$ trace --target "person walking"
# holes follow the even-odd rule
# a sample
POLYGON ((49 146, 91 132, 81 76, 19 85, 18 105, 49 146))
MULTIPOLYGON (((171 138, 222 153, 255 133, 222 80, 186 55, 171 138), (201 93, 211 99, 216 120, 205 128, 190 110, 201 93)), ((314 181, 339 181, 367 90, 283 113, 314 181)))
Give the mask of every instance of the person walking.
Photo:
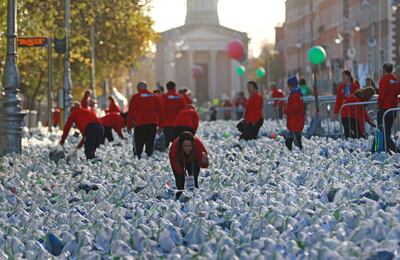
POLYGON ((337 116, 340 111, 340 109, 343 104, 345 98, 353 94, 359 89, 359 85, 357 84, 356 84, 350 71, 346 70, 342 72, 342 82, 338 87, 336 95, 336 100, 334 110, 334 114, 337 119, 337 116))
POLYGON ((258 86, 256 82, 252 81, 247 82, 247 87, 249 94, 249 98, 246 105, 245 111, 244 118, 237 126, 238 130, 241 132, 240 139, 246 140, 250 140, 257 139, 259 130, 263 124, 263 118, 262 114, 263 104, 263 99, 261 95, 258 90, 258 86))
POLYGON ((84 95, 81 100, 80 105, 81 108, 85 109, 89 109, 89 107, 91 99, 91 92, 92 91, 89 90, 85 91, 84 95))
POLYGON ((147 90, 147 84, 144 82, 139 82, 137 85, 137 89, 138 93, 134 95, 131 99, 128 113, 127 122, 127 127, 129 132, 135 124, 134 143, 134 152, 139 159, 140 160, 145 145, 145 149, 147 156, 151 156, 153 154, 154 144, 157 128, 161 111, 160 98, 155 95, 147 90))
POLYGON ((383 117, 386 111, 393 108, 397 108, 398 104, 398 96, 400 93, 400 82, 393 73, 393 65, 389 63, 383 64, 383 75, 380 81, 379 86, 379 93, 377 105, 378 107, 378 126, 383 132, 383 126, 385 126, 385 130, 384 134, 386 141, 386 151, 400 152, 400 151, 391 137, 391 130, 394 121, 396 117, 396 112, 389 112, 384 119, 383 117))
POLYGON ((167 90, 166 94, 162 95, 161 100, 161 107, 160 128, 161 126, 165 137, 165 144, 167 148, 175 137, 175 130, 174 125, 179 113, 185 108, 185 103, 181 95, 176 92, 176 86, 175 82, 171 81, 166 84, 167 90))
POLYGON ((104 129, 102 124, 100 120, 96 116, 96 115, 87 109, 84 109, 79 106, 79 103, 76 103, 71 109, 71 113, 64 127, 63 132, 60 143, 63 146, 68 135, 71 127, 74 122, 81 133, 83 138, 84 146, 84 150, 87 160, 95 158, 95 151, 99 146, 104 134, 104 129))
POLYGON ((293 150, 292 149, 293 142, 301 151, 303 147, 302 144, 302 132, 304 127, 305 115, 305 108, 302 94, 301 90, 298 85, 298 78, 294 76, 289 78, 287 82, 290 92, 287 105, 284 111, 287 117, 287 128, 289 132, 288 136, 286 137, 285 144, 289 150, 293 150))
MULTIPOLYGON (((354 105, 352 106, 345 106, 343 107, 341 115, 344 128, 344 132, 345 138, 366 138, 365 131, 365 121, 371 125, 373 124, 369 116, 365 105, 354 105)), ((356 103, 369 101, 375 93, 374 87, 366 87, 356 91, 354 94, 344 99, 344 104, 356 103)))
POLYGON ((186 105, 186 106, 178 115, 175 121, 174 126, 175 138, 179 137, 182 132, 186 131, 191 132, 194 136, 196 133, 198 128, 199 122, 199 116, 194 106, 192 105, 186 105))
POLYGON ((199 188, 198 176, 200 172, 200 168, 207 168, 209 164, 208 154, 206 149, 200 139, 196 137, 190 132, 182 132, 179 137, 174 140, 170 148, 169 155, 170 163, 175 179, 176 186, 179 191, 176 194, 176 198, 178 199, 182 193, 185 186, 185 174, 189 175, 194 177, 195 188, 199 188))
MULTIPOLYGON (((286 104, 285 105, 285 101, 281 100, 275 100, 273 104, 273 106, 275 110, 275 115, 278 119, 282 119, 283 117, 283 110, 286 104)), ((279 98, 283 98, 285 97, 285 93, 280 89, 277 86, 274 82, 270 84, 271 90, 272 88, 271 97, 272 99, 279 98)))
POLYGON ((109 104, 109 108, 105 110, 106 114, 113 113, 121 113, 120 108, 118 104, 111 95, 110 97, 109 95, 108 100, 109 104))

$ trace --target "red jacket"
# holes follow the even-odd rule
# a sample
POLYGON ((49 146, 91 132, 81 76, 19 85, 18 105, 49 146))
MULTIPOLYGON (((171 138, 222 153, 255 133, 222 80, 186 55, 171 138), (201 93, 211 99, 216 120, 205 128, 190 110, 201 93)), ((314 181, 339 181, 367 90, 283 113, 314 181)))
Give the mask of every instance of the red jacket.
POLYGON ((253 124, 257 123, 261 118, 262 120, 263 99, 260 93, 258 92, 249 97, 249 98, 247 102, 245 112, 244 119, 246 123, 249 123, 253 124))
POLYGON ((396 108, 398 104, 398 96, 400 93, 400 83, 399 81, 394 75, 390 74, 385 74, 380 81, 379 86, 378 107, 380 109, 385 109, 396 108))
POLYGON ((300 91, 297 91, 290 94, 286 108, 285 107, 284 112, 287 116, 287 126, 288 130, 293 131, 291 132, 299 133, 303 131, 305 118, 305 108, 303 99, 300 91))
POLYGON ((59 125, 60 121, 60 112, 61 112, 59 108, 56 108, 53 113, 53 126, 55 126, 59 125))
POLYGON ((184 94, 183 93, 182 97, 185 103, 185 105, 189 105, 193 103, 192 102, 188 95, 184 94))
POLYGON ((134 121, 136 126, 139 126, 149 124, 159 124, 159 117, 161 112, 160 99, 158 96, 152 93, 147 90, 140 90, 139 93, 134 95, 131 100, 130 103, 127 120, 127 126, 129 129, 132 128, 134 121))
MULTIPOLYGON (((285 96, 284 92, 282 90, 275 87, 271 89, 273 90, 272 91, 271 98, 284 98, 285 96)), ((276 101, 278 100, 274 101, 274 107, 284 108, 285 106, 285 101, 276 101)))
POLYGON ((86 109, 80 108, 74 108, 69 117, 65 125, 63 130, 63 134, 61 139, 61 143, 62 145, 65 141, 72 125, 74 123, 81 133, 83 137, 88 124, 93 123, 97 123, 101 124, 101 121, 97 118, 95 114, 90 111, 86 109))
MULTIPOLYGON (((357 119, 359 131, 363 134, 365 133, 365 122, 371 122, 370 118, 366 109, 365 105, 355 105, 353 106, 347 106, 343 107, 342 112, 341 114, 342 118, 350 118, 357 119)), ((344 99, 344 104, 351 103, 356 103, 361 102, 363 101, 362 100, 354 94, 344 99)))
POLYGON ((173 127, 176 119, 180 111, 184 108, 185 108, 185 102, 183 98, 174 90, 168 90, 168 92, 161 97, 161 109, 160 126, 163 127, 173 127))
POLYGON ((334 111, 334 114, 338 114, 340 111, 340 109, 343 104, 345 98, 355 93, 359 88, 359 86, 354 82, 351 83, 350 91, 351 92, 346 95, 345 95, 344 91, 346 84, 343 82, 338 86, 336 99, 334 111))
POLYGON ((122 116, 118 113, 110 113, 100 119, 103 125, 111 128, 115 130, 119 136, 119 137, 123 139, 124 138, 122 133, 121 129, 125 127, 124 120, 122 116))
POLYGON ((85 94, 81 100, 80 105, 81 103, 81 108, 88 109, 89 105, 89 103, 90 97, 86 97, 85 94))
POLYGON ((120 109, 118 104, 114 101, 110 103, 109 109, 105 110, 106 113, 120 113, 120 109))
POLYGON ((199 116, 197 112, 194 108, 193 106, 187 106, 179 113, 175 121, 174 125, 175 127, 182 126, 189 127, 194 129, 194 132, 196 132, 198 127, 199 121, 199 116))
MULTIPOLYGON (((193 162, 198 163, 196 164, 202 168, 207 168, 209 164, 204 164, 202 163, 202 159, 203 153, 207 153, 207 151, 202 143, 199 139, 195 137, 194 142, 194 146, 192 152, 188 155, 186 155, 182 150, 182 155, 184 159, 185 164, 189 164, 193 162)), ((181 175, 184 174, 184 169, 182 165, 178 162, 178 157, 177 150, 178 142, 179 138, 176 138, 173 142, 170 148, 169 154, 170 162, 172 168, 174 172, 181 175)))

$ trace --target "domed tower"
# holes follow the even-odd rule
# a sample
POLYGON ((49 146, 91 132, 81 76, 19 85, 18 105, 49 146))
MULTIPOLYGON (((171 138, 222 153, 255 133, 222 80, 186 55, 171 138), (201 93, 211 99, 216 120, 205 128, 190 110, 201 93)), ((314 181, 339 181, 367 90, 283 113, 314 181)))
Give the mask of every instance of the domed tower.
POLYGON ((218 0, 187 0, 187 12, 185 25, 219 25, 218 8, 218 0))

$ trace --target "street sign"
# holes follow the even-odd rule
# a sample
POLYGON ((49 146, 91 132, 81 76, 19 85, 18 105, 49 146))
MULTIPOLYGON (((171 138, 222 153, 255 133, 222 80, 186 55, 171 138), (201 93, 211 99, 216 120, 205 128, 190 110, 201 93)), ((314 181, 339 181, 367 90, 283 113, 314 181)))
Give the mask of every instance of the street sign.
POLYGON ((45 37, 27 37, 25 38, 17 38, 18 46, 19 47, 28 47, 26 48, 33 47, 46 47, 47 45, 47 38, 45 37))

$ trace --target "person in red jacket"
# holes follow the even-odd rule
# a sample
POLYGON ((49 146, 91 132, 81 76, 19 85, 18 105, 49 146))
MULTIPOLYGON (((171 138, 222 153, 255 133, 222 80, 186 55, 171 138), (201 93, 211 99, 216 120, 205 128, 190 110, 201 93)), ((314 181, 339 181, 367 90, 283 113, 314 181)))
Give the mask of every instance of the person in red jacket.
MULTIPOLYGON (((275 100, 273 106, 276 112, 277 113, 275 113, 278 119, 282 119, 283 117, 283 110, 286 104, 285 105, 285 101, 281 100, 275 100)), ((271 85, 270 85, 272 88, 271 98, 283 98, 285 97, 285 93, 280 89, 278 89, 276 83, 271 83, 271 85)))
POLYGON ((261 95, 258 90, 258 86, 256 82, 252 81, 247 82, 247 87, 249 94, 249 98, 246 104, 244 118, 237 126, 237 127, 241 134, 239 139, 250 140, 257 139, 259 130, 263 124, 263 117, 262 113, 263 105, 263 99, 261 95))
POLYGON ((180 89, 178 93, 181 95, 184 100, 184 101, 186 105, 192 104, 192 101, 190 97, 189 96, 189 90, 186 88, 182 88, 184 89, 180 89))
POLYGON ((298 85, 298 78, 294 76, 289 78, 287 82, 290 92, 286 108, 283 110, 286 115, 287 119, 287 126, 289 133, 285 140, 285 144, 289 150, 293 150, 292 149, 293 142, 302 151, 302 144, 301 137, 304 126, 305 116, 305 108, 302 94, 301 90, 298 85))
POLYGON ((197 112, 195 107, 192 105, 186 105, 186 106, 178 115, 174 123, 174 128, 175 138, 179 137, 182 132, 186 131, 191 132, 194 136, 196 133, 198 128, 199 122, 199 116, 197 112))
POLYGON ((87 159, 91 159, 95 158, 95 151, 99 146, 104 134, 104 129, 102 124, 100 120, 90 111, 86 109, 80 108, 79 103, 71 108, 71 113, 65 125, 63 130, 63 134, 60 143, 63 146, 69 133, 71 127, 74 122, 81 133, 83 137, 84 143, 85 154, 87 159))
POLYGON ((185 108, 185 103, 183 98, 176 91, 176 84, 171 81, 166 84, 167 89, 167 93, 161 96, 161 108, 160 127, 162 127, 165 138, 166 146, 168 147, 170 143, 174 140, 175 136, 175 120, 177 119, 178 115, 181 111, 181 110, 185 108))
POLYGON ((80 104, 81 108, 88 109, 89 107, 89 106, 91 99, 91 92, 92 91, 89 90, 85 91, 84 95, 81 100, 80 104))
POLYGON ((53 126, 55 127, 59 125, 60 123, 60 115, 61 111, 60 108, 57 107, 54 111, 53 114, 53 126))
POLYGON ((394 121, 396 117, 396 112, 389 112, 386 116, 384 121, 383 116, 387 110, 393 108, 397 108, 398 104, 398 96, 400 93, 400 81, 392 74, 393 70, 393 65, 389 63, 383 64, 383 75, 380 81, 379 86, 379 93, 377 107, 378 105, 378 116, 377 114, 378 127, 383 128, 383 124, 385 124, 385 131, 384 135, 386 140, 387 151, 399 152, 400 151, 391 137, 391 130, 394 121))
MULTIPOLYGON (((352 106, 345 106, 343 107, 341 115, 344 128, 345 138, 366 138, 365 131, 365 122, 367 122, 372 125, 373 125, 366 109, 365 105, 356 105, 352 106)), ((357 90, 354 94, 350 96, 345 98, 344 104, 364 102, 369 101, 375 93, 374 87, 367 87, 362 89, 357 90)))
MULTIPOLYGON (((207 151, 200 139, 196 137, 190 132, 182 132, 180 136, 174 140, 170 148, 169 155, 170 163, 174 174, 176 186, 178 190, 183 190, 185 186, 185 174, 194 176, 195 187, 199 189, 198 179, 200 168, 207 168, 209 164, 208 155, 207 151)), ((178 199, 182 192, 183 191, 177 191, 176 198, 178 199)))
POLYGON ((122 139, 125 139, 122 133, 122 127, 123 129, 126 125, 126 120, 127 114, 125 113, 110 113, 105 116, 101 118, 100 119, 103 125, 104 129, 104 136, 100 144, 104 144, 106 137, 109 142, 111 142, 114 140, 112 132, 112 129, 117 132, 118 136, 122 139))
POLYGON ((106 114, 111 113, 119 113, 121 112, 119 107, 118 102, 117 104, 112 96, 109 96, 108 99, 109 104, 109 108, 105 110, 106 114))
POLYGON ((346 70, 342 72, 342 78, 343 80, 341 84, 339 84, 336 95, 336 100, 334 109, 334 113, 336 117, 340 111, 340 109, 343 104, 345 98, 353 94, 359 89, 359 85, 356 84, 350 71, 346 70))
POLYGON ((135 123, 134 144, 134 153, 138 156, 139 160, 143 151, 144 146, 146 146, 145 150, 147 155, 150 156, 153 154, 154 144, 157 128, 161 111, 160 98, 155 95, 147 90, 147 84, 144 82, 138 82, 137 87, 138 93, 134 95, 131 99, 128 114, 127 122, 127 126, 128 130, 132 129, 132 128, 135 123))

